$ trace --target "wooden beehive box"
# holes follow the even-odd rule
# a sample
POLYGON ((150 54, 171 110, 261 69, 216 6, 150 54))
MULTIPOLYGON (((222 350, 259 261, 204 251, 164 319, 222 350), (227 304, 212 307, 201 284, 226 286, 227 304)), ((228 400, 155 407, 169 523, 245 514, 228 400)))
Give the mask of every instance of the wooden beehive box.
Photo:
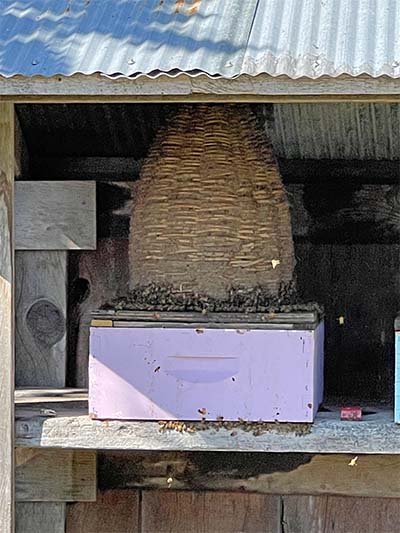
POLYGON ((90 341, 89 380, 89 412, 100 419, 196 420, 203 418, 209 420, 233 420, 295 422, 312 422, 322 400, 323 386, 323 346, 324 328, 323 321, 314 313, 277 314, 273 317, 266 315, 213 314, 207 317, 198 313, 159 313, 156 320, 153 313, 125 312, 112 312, 92 322, 90 341))

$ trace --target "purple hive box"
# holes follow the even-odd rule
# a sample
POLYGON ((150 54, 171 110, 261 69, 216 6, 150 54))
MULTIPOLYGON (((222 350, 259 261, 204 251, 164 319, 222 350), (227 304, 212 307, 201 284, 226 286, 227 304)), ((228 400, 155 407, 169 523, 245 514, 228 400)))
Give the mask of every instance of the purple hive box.
POLYGON ((90 333, 89 382, 89 413, 100 419, 165 420, 200 420, 204 414, 208 421, 220 417, 230 420, 297 422, 312 422, 322 400, 323 388, 323 359, 324 323, 315 313, 277 314, 273 316, 214 314, 206 317, 187 313, 148 313, 110 312, 92 321, 90 333))

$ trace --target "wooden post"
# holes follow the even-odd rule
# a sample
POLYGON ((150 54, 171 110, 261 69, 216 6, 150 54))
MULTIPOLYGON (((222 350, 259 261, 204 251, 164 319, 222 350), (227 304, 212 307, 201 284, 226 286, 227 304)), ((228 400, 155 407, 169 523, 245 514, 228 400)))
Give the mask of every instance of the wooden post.
POLYGON ((14 319, 13 296, 14 255, 13 242, 13 193, 14 171, 14 106, 10 103, 0 103, 0 444, 0 516, 1 532, 10 533, 14 530, 14 369, 14 319))

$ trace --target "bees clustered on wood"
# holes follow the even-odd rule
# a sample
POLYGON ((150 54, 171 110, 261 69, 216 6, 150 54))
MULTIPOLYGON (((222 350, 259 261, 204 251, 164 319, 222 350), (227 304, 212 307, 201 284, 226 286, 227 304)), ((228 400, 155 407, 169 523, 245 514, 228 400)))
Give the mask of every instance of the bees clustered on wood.
POLYGON ((240 418, 236 421, 225 421, 223 417, 219 416, 216 421, 207 421, 204 416, 200 422, 194 422, 186 423, 182 421, 159 421, 160 432, 171 430, 183 433, 194 433, 198 431, 210 430, 219 431, 221 428, 231 432, 230 436, 234 437, 238 434, 237 430, 241 430, 253 434, 253 436, 259 436, 273 430, 284 433, 294 433, 298 436, 308 434, 311 430, 311 424, 299 423, 261 422, 247 421, 240 418))

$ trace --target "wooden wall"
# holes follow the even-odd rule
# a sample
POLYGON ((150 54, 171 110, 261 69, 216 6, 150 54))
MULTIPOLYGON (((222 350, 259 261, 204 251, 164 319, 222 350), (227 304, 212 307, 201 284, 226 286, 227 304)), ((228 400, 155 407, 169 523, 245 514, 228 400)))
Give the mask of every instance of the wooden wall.
POLYGON ((133 489, 122 490, 114 489, 99 491, 96 503, 74 503, 68 505, 66 523, 66 533, 262 533, 395 533, 400 530, 400 500, 393 498, 378 499, 332 496, 284 496, 222 492, 181 492, 167 489, 163 491, 140 491, 133 489))

